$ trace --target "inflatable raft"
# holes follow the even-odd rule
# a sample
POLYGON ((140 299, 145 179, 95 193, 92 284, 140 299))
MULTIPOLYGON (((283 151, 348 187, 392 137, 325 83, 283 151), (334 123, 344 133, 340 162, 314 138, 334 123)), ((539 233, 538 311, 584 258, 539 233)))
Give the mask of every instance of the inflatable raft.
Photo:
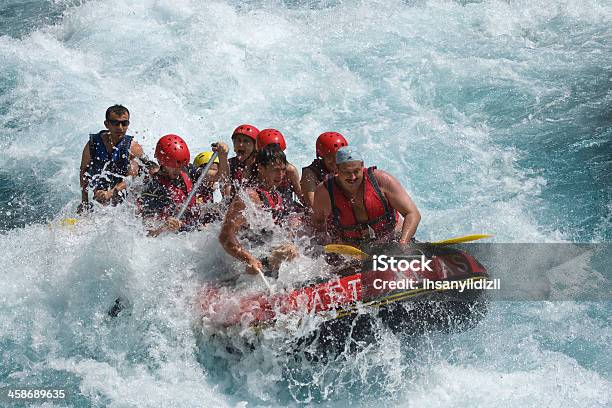
POLYGON ((327 347, 350 336, 354 339, 364 339, 372 335, 372 318, 377 319, 395 332, 405 332, 416 333, 431 329, 441 330, 460 329, 476 324, 486 312, 486 303, 482 296, 485 286, 490 283, 486 268, 467 252, 447 246, 424 243, 415 243, 408 248, 395 245, 388 245, 368 248, 369 259, 339 266, 333 278, 306 282, 299 287, 283 290, 278 293, 242 293, 229 288, 211 285, 203 288, 199 293, 198 304, 204 320, 219 329, 237 327, 241 330, 252 329, 256 332, 276 325, 279 320, 286 321, 286 316, 294 316, 300 319, 316 317, 321 322, 313 338, 327 347))

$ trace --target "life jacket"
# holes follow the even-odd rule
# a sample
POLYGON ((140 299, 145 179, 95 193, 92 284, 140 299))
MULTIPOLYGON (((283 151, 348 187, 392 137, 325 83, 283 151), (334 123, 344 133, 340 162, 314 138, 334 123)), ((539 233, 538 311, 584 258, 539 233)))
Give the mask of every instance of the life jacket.
POLYGON ((304 170, 308 169, 313 172, 317 180, 317 183, 321 183, 329 173, 325 167, 322 159, 316 157, 309 166, 303 167, 302 172, 303 175, 304 170))
POLYGON ((107 190, 112 188, 122 181, 128 173, 130 162, 129 156, 131 144, 134 136, 124 135, 117 145, 113 147, 112 154, 109 154, 103 141, 102 136, 107 131, 101 131, 96 134, 90 134, 89 146, 90 154, 90 160, 87 172, 91 180, 90 185, 95 189, 107 190))
POLYGON ((374 232, 375 237, 369 237, 379 239, 393 235, 398 218, 398 212, 392 208, 382 192, 374 174, 375 166, 363 170, 365 187, 364 188, 364 204, 369 220, 365 223, 357 222, 351 202, 342 192, 335 181, 334 177, 327 178, 326 184, 331 203, 332 213, 328 222, 332 223, 332 227, 343 241, 360 241, 369 236, 370 230, 374 232))
MULTIPOLYGON (((285 215, 291 212, 298 212, 302 211, 304 207, 296 198, 293 187, 285 175, 280 185, 276 189, 282 198, 283 202, 283 210, 285 215)), ((242 165, 242 179, 240 182, 243 186, 247 186, 257 190, 259 188, 259 182, 257 176, 256 164, 249 166, 242 165)), ((236 188, 241 186, 234 181, 232 188, 232 195, 235 194, 236 188)), ((230 164, 230 174, 231 172, 231 162, 230 164)))
MULTIPOLYGON (((185 172, 181 171, 181 177, 186 189, 185 190, 171 182, 172 181, 162 175, 156 174, 153 176, 158 183, 165 188, 166 195, 174 205, 169 205, 163 208, 159 216, 163 218, 177 216, 179 210, 187 198, 191 191, 193 186, 191 180, 185 172)), ((196 200, 195 195, 191 200, 188 206, 185 214, 186 222, 188 223, 194 220, 189 219, 197 216, 195 208, 196 200)))
MULTIPOLYGON (((197 204, 201 204, 212 203, 214 200, 214 190, 203 182, 198 188, 195 196, 197 204)), ((188 175, 191 180, 192 184, 195 184, 199 178, 201 174, 200 168, 190 163, 185 168, 188 175)))
POLYGON ((286 209, 284 203, 284 199, 281 193, 277 190, 271 192, 265 189, 260 186, 253 186, 260 199, 263 205, 265 210, 271 212, 274 219, 276 223, 279 223, 286 214, 286 209))
POLYGON ((296 195, 292 185, 289 180, 286 174, 281 183, 277 188, 277 190, 281 195, 283 197, 285 210, 286 214, 290 212, 303 212, 305 208, 296 195))
POLYGON ((279 193, 282 198, 283 201, 288 205, 293 205, 294 202, 296 202, 294 198, 294 192, 292 186, 289 182, 289 181, 286 176, 281 183, 277 188, 278 193, 279 193))
POLYGON ((236 157, 231 157, 228 161, 230 169, 230 180, 235 181, 241 182, 245 176, 246 171, 247 167, 245 163, 241 161, 236 157))
POLYGON ((198 188, 198 190, 195 196, 197 204, 201 204, 212 203, 214 200, 214 193, 213 189, 203 184, 198 188))

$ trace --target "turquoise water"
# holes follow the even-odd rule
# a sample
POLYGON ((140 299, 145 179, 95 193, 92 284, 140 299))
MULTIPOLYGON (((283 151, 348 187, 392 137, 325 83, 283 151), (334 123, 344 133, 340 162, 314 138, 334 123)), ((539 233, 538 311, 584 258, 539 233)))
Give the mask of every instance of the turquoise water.
MULTIPOLYGON (((295 362, 268 344, 239 360, 225 351, 198 322, 193 303, 198 286, 226 263, 217 243, 218 226, 192 235, 147 239, 131 205, 101 211, 72 231, 56 227, 57 220, 72 214, 79 200, 78 165, 87 134, 101 129, 105 107, 119 102, 132 111, 131 131, 151 156, 157 137, 172 132, 183 136, 195 152, 217 139, 228 140, 234 126, 244 122, 280 129, 288 137, 288 158, 299 168, 312 160, 315 136, 326 130, 338 130, 367 154, 367 163, 392 172, 408 190, 424 215, 417 238, 431 240, 472 233, 493 233, 497 242, 610 241, 612 237, 611 139, 612 3, 605 1, 481 1, 240 2, 152 1, 11 1, 0 2, 0 247, 5 255, 0 286, 0 386, 66 386, 72 406, 268 406, 309 403, 325 406, 370 405, 379 399, 389 406, 609 406, 612 399, 610 302, 499 302, 476 329, 456 335, 432 334, 419 339, 400 339, 381 330, 379 343, 354 358, 329 364, 295 362), (119 294, 131 300, 131 316, 110 322, 104 312, 119 294)), ((308 275, 317 267, 302 259, 291 275, 308 275)), ((589 276, 587 264, 576 275, 589 276)))

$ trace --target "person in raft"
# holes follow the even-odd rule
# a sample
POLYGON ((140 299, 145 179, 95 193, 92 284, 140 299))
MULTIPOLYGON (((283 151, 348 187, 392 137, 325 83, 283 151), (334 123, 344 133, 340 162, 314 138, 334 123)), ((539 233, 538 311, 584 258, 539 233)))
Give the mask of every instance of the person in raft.
POLYGON ((89 140, 84 147, 82 154, 80 169, 81 203, 77 209, 78 213, 91 210, 92 206, 89 200, 89 188, 93 189, 93 199, 102 204, 117 203, 121 201, 125 194, 126 184, 126 177, 138 175, 139 167, 136 159, 142 159, 146 164, 151 163, 144 158, 143 148, 126 133, 130 124, 130 114, 128 109, 121 105, 115 105, 107 108, 104 123, 106 129, 94 134, 89 135, 89 140))
POLYGON ((334 175, 336 170, 335 156, 338 149, 349 144, 342 134, 335 132, 324 132, 318 136, 315 146, 316 148, 316 157, 310 165, 302 168, 302 176, 300 182, 301 188, 304 198, 304 204, 312 208, 316 188, 318 184, 322 182, 329 175, 334 175))
MULTIPOLYGON (((283 198, 287 210, 294 212, 303 208, 303 198, 300 183, 300 176, 296 167, 292 164, 287 162, 285 174, 280 186, 278 186, 278 190, 283 198)), ((264 129, 257 134, 256 143, 256 150, 260 151, 269 145, 277 144, 283 152, 286 150, 286 142, 284 137, 281 132, 275 129, 264 129)))
POLYGON ((375 167, 365 168, 363 158, 354 147, 341 147, 336 154, 337 174, 333 177, 328 177, 325 182, 318 185, 314 196, 312 222, 316 232, 324 236, 323 241, 344 243, 358 246, 366 243, 395 241, 399 232, 399 242, 405 244, 411 241, 419 224, 421 216, 416 206, 406 191, 395 177, 375 167))
MULTIPOLYGON (((229 149, 225 143, 218 142, 213 144, 213 151, 206 151, 199 154, 195 157, 193 164, 188 165, 187 170, 193 184, 195 185, 205 167, 210 161, 215 151, 219 152, 219 156, 215 158, 198 189, 195 195, 196 201, 201 210, 200 223, 204 225, 214 221, 222 219, 223 215, 222 204, 218 203, 214 203, 214 192, 219 186, 222 180, 227 180, 229 172, 229 168, 227 154, 229 149)), ((220 188, 221 195, 224 196, 224 189, 220 188)))
POLYGON ((246 173, 248 168, 254 164, 256 151, 256 139, 259 131, 255 126, 248 124, 242 124, 235 129, 231 136, 234 152, 237 155, 229 159, 229 182, 223 189, 225 192, 224 196, 232 196, 246 178, 246 173))
MULTIPOLYGON (((271 144, 258 151, 256 157, 251 177, 245 186, 246 197, 258 208, 268 212, 276 224, 280 224, 286 221, 287 213, 282 196, 278 189, 282 184, 285 178, 288 164, 284 153, 279 144, 271 144)), ((249 236, 248 232, 259 234, 251 229, 244 213, 246 206, 240 194, 236 194, 233 199, 225 216, 219 239, 220 243, 228 254, 246 263, 246 273, 256 274, 261 271, 267 274, 273 274, 278 271, 282 262, 295 259, 298 255, 297 248, 291 244, 286 244, 274 249, 269 256, 259 259, 243 247, 239 241, 239 235, 249 236)))
MULTIPOLYGON (((192 181, 195 185, 203 170, 216 151, 218 155, 213 162, 205 176, 203 182, 198 189, 196 196, 198 204, 213 203, 213 195, 215 187, 227 182, 229 178, 230 168, 228 157, 229 147, 223 142, 219 141, 211 145, 212 150, 199 153, 194 159, 193 164, 190 164, 185 168, 192 181)), ((226 197, 226 192, 220 187, 221 196, 226 197)))
POLYGON ((196 203, 195 195, 190 201, 184 215, 180 221, 177 217, 180 209, 190 193, 193 185, 188 175, 183 169, 190 162, 190 153, 186 143, 179 135, 169 134, 160 138, 156 146, 155 157, 158 161, 160 166, 159 171, 152 175, 144 187, 138 202, 138 206, 149 228, 149 236, 157 236, 165 231, 176 232, 183 230, 190 230, 197 226, 200 216, 196 203))
MULTIPOLYGON (((220 172, 219 165, 220 161, 218 157, 216 157, 210 167, 196 193, 196 200, 197 204, 208 204, 213 202, 213 198, 214 192, 218 186, 217 184, 220 177, 220 172)), ((195 184, 201 175, 202 171, 210 161, 213 155, 213 151, 206 151, 198 154, 195 158, 192 164, 187 166, 187 172, 193 184, 195 184)))

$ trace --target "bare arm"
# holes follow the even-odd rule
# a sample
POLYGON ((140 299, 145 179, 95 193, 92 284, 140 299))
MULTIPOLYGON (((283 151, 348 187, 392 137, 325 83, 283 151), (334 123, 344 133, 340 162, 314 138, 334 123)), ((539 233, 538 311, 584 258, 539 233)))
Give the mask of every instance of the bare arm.
POLYGON ((88 203, 88 194, 89 176, 86 174, 89 168, 90 160, 90 154, 89 141, 83 149, 80 167, 80 181, 81 193, 82 195, 81 200, 82 204, 87 205, 88 203))
POLYGON ((227 197, 231 197, 232 193, 231 181, 229 182, 228 182, 224 185, 222 184, 220 189, 221 191, 222 197, 227 198, 227 197))
POLYGON ((303 204, 311 208, 313 205, 315 195, 315 191, 318 185, 318 181, 313 171, 308 168, 303 169, 302 176, 300 183, 301 188, 304 198, 303 204))
MULTIPOLYGON (((134 177, 138 175, 139 167, 138 163, 134 160, 131 160, 129 165, 128 170, 126 177, 134 177)), ((114 194, 115 194, 127 188, 127 183, 123 180, 120 182, 114 187, 109 191, 113 193, 114 194)))
MULTIPOLYGON (((127 172, 126 177, 136 177, 139 171, 139 167, 138 160, 144 158, 144 153, 142 147, 138 143, 134 141, 131 146, 130 151, 130 161, 127 172)), ((111 190, 118 191, 125 190, 127 186, 125 181, 121 181, 111 190)))
POLYGON ((327 230, 327 220, 332 211, 330 198, 324 183, 320 183, 317 187, 314 194, 314 199, 312 207, 313 211, 311 219, 314 230, 320 240, 325 242, 328 241, 327 230))
POLYGON ((144 153, 142 146, 133 140, 130 149, 130 160, 134 159, 138 166, 138 174, 142 168, 146 168, 150 174, 155 174, 159 170, 159 166, 156 162, 149 159, 144 153))
POLYGON ((291 164, 288 164, 287 169, 287 176, 294 192, 298 198, 301 203, 304 203, 304 199, 301 188, 300 183, 300 177, 299 172, 295 166, 291 164))
POLYGON ((127 184, 125 178, 138 176, 139 166, 138 161, 143 155, 142 147, 134 142, 130 150, 130 159, 126 175, 126 177, 109 190, 94 190, 94 198, 101 203, 106 203, 112 200, 120 201, 119 194, 127 188, 127 184), (140 153, 140 156, 135 155, 140 153))
MULTIPOLYGON (((247 263, 250 268, 249 272, 257 273, 257 270, 262 270, 263 266, 260 261, 242 247, 237 238, 237 233, 241 227, 247 224, 243 212, 247 206, 237 194, 232 201, 227 211, 219 237, 220 243, 228 254, 238 259, 247 263)), ((249 191, 248 193, 251 200, 261 203, 259 198, 255 192, 249 191)))
POLYGON ((230 178, 230 171, 228 159, 228 154, 229 150, 228 145, 220 141, 213 145, 212 151, 219 151, 219 179, 220 191, 223 197, 227 197, 231 193, 230 178))
POLYGON ((147 235, 151 237, 155 237, 159 236, 163 232, 168 231, 175 232, 179 231, 182 225, 182 222, 176 218, 170 217, 164 220, 163 224, 157 227, 150 226, 154 223, 151 221, 158 221, 150 216, 149 218, 144 218, 145 224, 148 224, 149 229, 147 235))
POLYGON ((419 211, 409 195, 396 178, 389 174, 381 170, 375 170, 375 176, 385 196, 389 201, 390 205, 404 217, 400 239, 400 243, 407 243, 412 239, 416 231, 421 218, 419 211))
POLYGON ((135 141, 132 141, 130 148, 130 159, 134 158, 135 157, 139 159, 142 159, 144 155, 144 152, 141 145, 135 141))

